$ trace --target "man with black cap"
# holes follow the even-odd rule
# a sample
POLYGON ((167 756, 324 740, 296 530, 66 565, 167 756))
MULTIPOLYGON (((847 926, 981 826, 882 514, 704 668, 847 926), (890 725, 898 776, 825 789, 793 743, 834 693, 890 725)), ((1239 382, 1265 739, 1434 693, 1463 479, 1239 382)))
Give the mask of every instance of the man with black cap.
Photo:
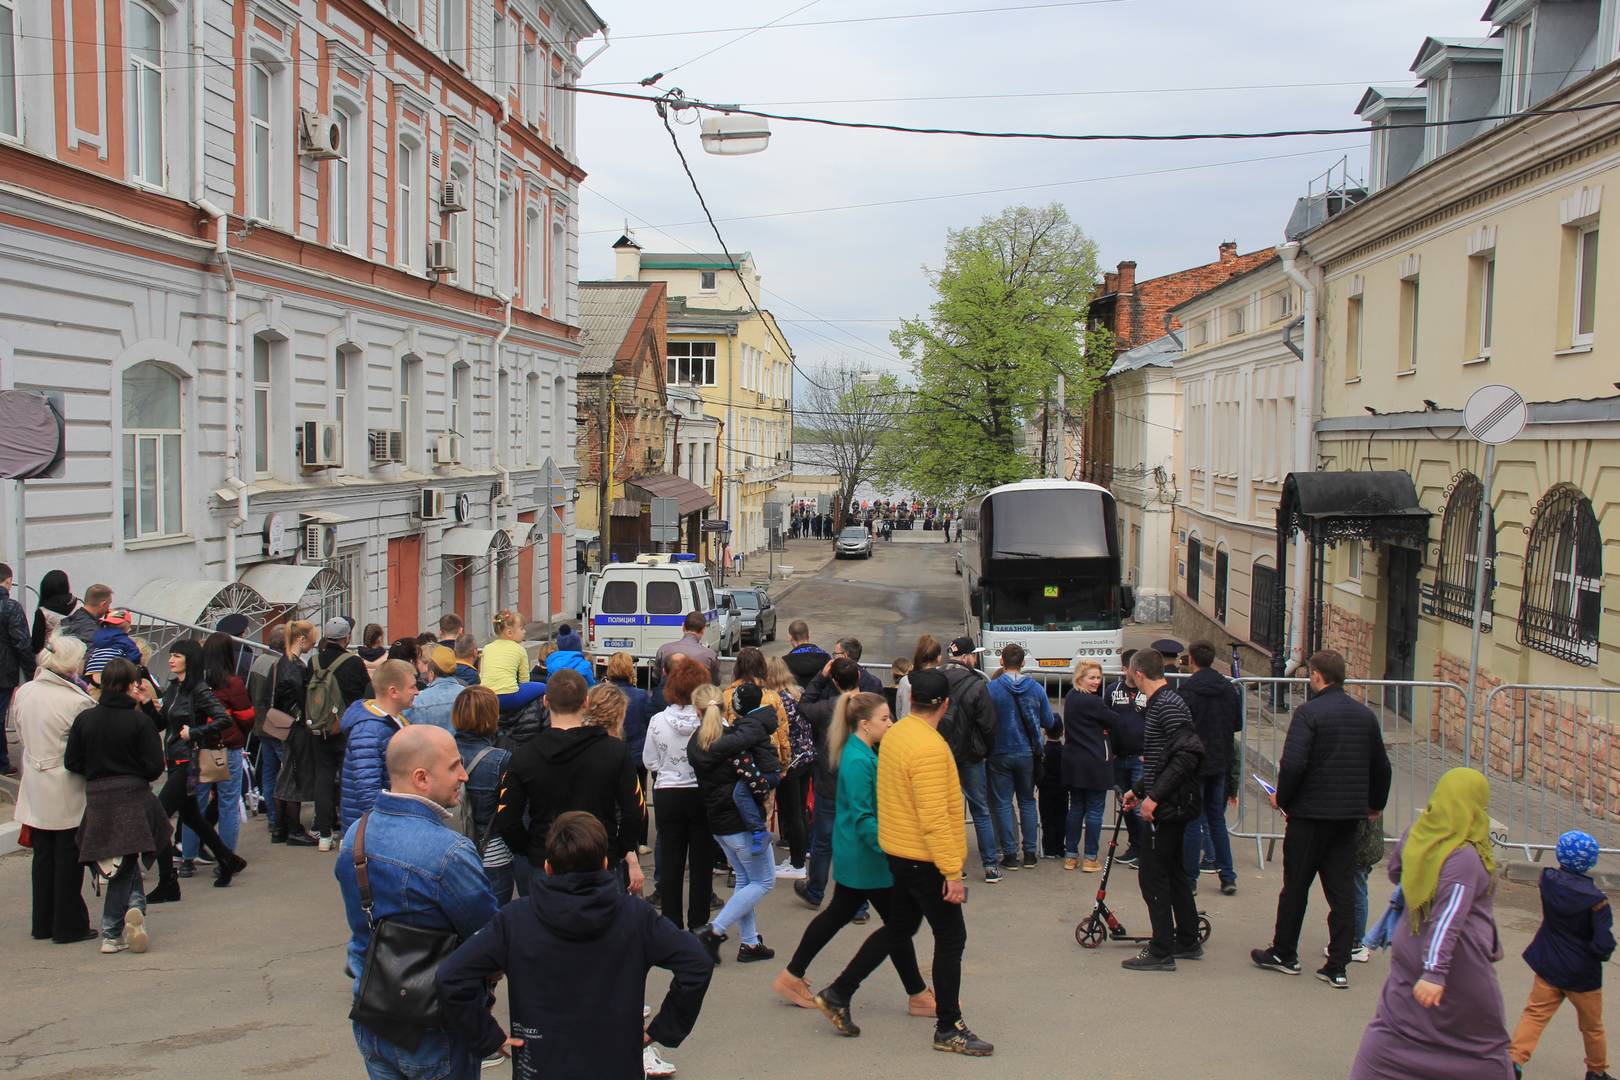
POLYGON ((940 733, 950 746, 959 772, 960 782, 974 825, 977 844, 987 883, 998 883, 1002 878, 999 854, 988 797, 988 783, 985 762, 993 745, 996 721, 987 681, 977 668, 978 654, 971 637, 962 636, 949 643, 945 661, 939 669, 949 685, 950 705, 939 727, 940 733))

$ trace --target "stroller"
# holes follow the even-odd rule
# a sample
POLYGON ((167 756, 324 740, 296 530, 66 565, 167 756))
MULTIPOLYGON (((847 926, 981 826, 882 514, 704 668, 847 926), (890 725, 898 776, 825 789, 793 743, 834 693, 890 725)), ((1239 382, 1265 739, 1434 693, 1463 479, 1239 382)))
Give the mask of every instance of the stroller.
MULTIPOLYGON (((1097 949, 1105 940, 1140 944, 1151 940, 1150 936, 1132 936, 1105 902, 1107 887, 1113 865, 1120 833, 1126 814, 1122 801, 1116 796, 1116 815, 1108 845, 1107 854, 1095 900, 1095 906, 1088 916, 1080 921, 1075 928, 1075 937, 1078 944, 1087 949, 1097 949)), ((1206 943, 1212 931, 1212 924, 1206 912, 1198 911, 1197 936, 1200 945, 1206 943)))

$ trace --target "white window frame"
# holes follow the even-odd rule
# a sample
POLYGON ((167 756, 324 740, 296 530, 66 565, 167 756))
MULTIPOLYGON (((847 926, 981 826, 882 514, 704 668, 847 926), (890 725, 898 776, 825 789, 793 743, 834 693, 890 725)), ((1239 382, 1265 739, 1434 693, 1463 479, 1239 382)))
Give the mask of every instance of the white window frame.
POLYGON ((353 111, 339 103, 334 109, 334 121, 340 132, 339 157, 327 162, 327 192, 330 228, 330 241, 333 246, 345 250, 353 250, 356 201, 353 196, 354 172, 350 144, 354 129, 358 126, 353 111))
POLYGON ((167 172, 165 99, 167 92, 164 64, 165 51, 168 43, 168 21, 162 11, 140 0, 126 0, 126 45, 133 20, 138 12, 148 17, 156 24, 158 40, 156 64, 126 47, 128 66, 126 85, 131 179, 140 186, 161 191, 166 187, 167 172), (146 150, 153 140, 149 134, 149 124, 156 124, 157 162, 146 161, 146 150), (156 79, 155 101, 148 101, 148 89, 151 77, 156 79))
POLYGON ((457 286, 470 290, 474 284, 473 237, 475 233, 474 207, 471 166, 460 158, 451 163, 450 178, 458 184, 466 195, 467 210, 449 215, 449 237, 455 245, 456 263, 454 279, 457 286))
POLYGON ((421 363, 415 356, 407 354, 398 360, 396 394, 399 405, 394 419, 401 433, 402 459, 406 468, 413 466, 412 455, 417 441, 413 436, 416 425, 413 406, 420 391, 421 363))
POLYGON ((544 444, 542 427, 541 388, 540 375, 535 372, 530 372, 525 379, 525 413, 527 436, 526 459, 532 466, 540 463, 544 444))
POLYGON ((543 209, 537 205, 531 205, 526 211, 524 219, 524 238, 523 297, 525 307, 534 312, 542 311, 545 303, 544 284, 546 276, 545 249, 545 220, 543 209))
POLYGON ((1576 228, 1574 251, 1574 291, 1572 297, 1571 315, 1572 347, 1588 347, 1592 345, 1598 308, 1602 305, 1594 282, 1590 315, 1591 329, 1582 330, 1583 315, 1588 314, 1582 301, 1586 283, 1586 258, 1588 246, 1592 245, 1593 271, 1594 278, 1597 271, 1596 260, 1601 251, 1599 244, 1599 221, 1593 220, 1576 228))
POLYGON ((516 191, 508 184, 501 184, 498 197, 497 232, 497 294, 510 299, 515 293, 516 257, 516 191))
POLYGON ((248 64, 246 74, 246 118, 245 143, 247 166, 245 177, 247 189, 245 208, 247 219, 264 222, 273 222, 276 209, 275 191, 276 151, 275 123, 276 73, 265 61, 256 59, 248 64), (263 77, 265 116, 255 115, 254 100, 256 80, 263 77))
POLYGON ((387 6, 389 14, 404 25, 413 30, 417 29, 419 25, 420 9, 420 0, 388 0, 387 6))
POLYGON ((544 91, 544 84, 540 69, 540 50, 536 44, 524 44, 523 49, 521 74, 522 79, 521 96, 523 119, 532 125, 536 123, 542 114, 541 102, 544 91))
POLYGON ((462 436, 464 441, 470 440, 472 432, 472 366, 464 361, 459 361, 450 366, 448 424, 451 431, 462 436))
POLYGON ((0 113, 0 139, 16 141, 22 141, 23 123, 17 42, 20 36, 21 17, 17 9, 16 0, 0 0, 0 11, 7 15, 8 31, 0 37, 0 72, 10 69, 9 87, 0 87, 0 92, 10 92, 10 109, 0 113))
POLYGON ((547 285, 547 305, 552 317, 560 321, 564 318, 567 298, 566 226, 554 213, 551 219, 550 242, 548 253, 550 273, 547 285))
POLYGON ((694 381, 690 376, 693 369, 693 359, 704 361, 697 369, 701 377, 695 381, 698 386, 716 386, 715 369, 718 349, 715 341, 669 341, 666 350, 666 382, 677 385, 691 385, 694 381), (673 373, 673 378, 669 377, 669 373, 673 373))
POLYGON ((1496 254, 1493 250, 1480 256, 1482 263, 1480 269, 1478 305, 1479 311, 1479 322, 1477 328, 1479 346, 1478 357, 1485 358, 1492 356, 1492 342, 1494 327, 1494 295, 1496 272, 1496 254))
POLYGON ((253 466, 255 479, 273 476, 274 464, 272 430, 275 420, 275 403, 273 395, 273 377, 274 367, 273 342, 263 334, 253 336, 251 343, 251 366, 250 373, 253 408, 253 466))
POLYGON ((395 209, 393 222, 396 264, 402 269, 420 274, 426 271, 426 217, 424 205, 426 178, 427 153, 417 135, 409 134, 400 136, 395 148, 395 209))
POLYGON ((124 380, 147 364, 152 364, 176 381, 178 427, 160 428, 121 424, 124 456, 123 470, 134 475, 133 495, 119 480, 121 497, 124 503, 120 514, 130 517, 134 526, 133 535, 121 524, 121 536, 126 543, 135 543, 185 534, 187 375, 155 360, 149 360, 126 368, 120 374, 122 396, 124 380), (140 464, 148 453, 155 455, 153 465, 155 522, 147 529, 141 511, 142 493, 140 464), (164 446, 167 439, 175 440, 176 450, 173 456, 178 464, 179 476, 169 477, 164 446), (165 495, 176 488, 177 521, 169 521, 165 495))
POLYGON ((1346 381, 1359 381, 1363 373, 1365 316, 1363 296, 1358 295, 1349 298, 1347 302, 1347 349, 1346 354, 1347 364, 1346 381))
POLYGON ((1508 112, 1519 112, 1529 108, 1531 103, 1534 55, 1535 22, 1533 14, 1506 27, 1504 34, 1504 55, 1503 66, 1509 85, 1509 92, 1505 99, 1509 104, 1508 112))
POLYGON ((439 0, 438 32, 440 49, 452 63, 463 67, 467 67, 467 0, 439 0))
POLYGON ((509 93, 513 86, 517 64, 517 37, 512 20, 501 13, 496 13, 494 19, 494 39, 495 55, 494 76, 498 91, 503 95, 509 93))
POLYGON ((1401 304, 1399 314, 1403 319, 1409 314, 1409 325, 1397 329, 1405 331, 1405 340, 1401 341, 1397 361, 1405 361, 1405 366, 1398 368, 1396 374, 1404 374, 1415 372, 1419 366, 1421 298, 1420 278, 1415 274, 1400 280, 1401 304))

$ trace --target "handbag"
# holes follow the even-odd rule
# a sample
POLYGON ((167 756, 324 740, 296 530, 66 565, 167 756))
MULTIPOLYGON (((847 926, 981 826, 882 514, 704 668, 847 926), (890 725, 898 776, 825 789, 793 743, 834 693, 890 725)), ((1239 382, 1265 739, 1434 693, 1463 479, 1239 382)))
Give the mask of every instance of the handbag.
POLYGON ((225 782, 232 779, 227 750, 220 748, 197 748, 198 783, 216 783, 225 782))
POLYGON ((271 706, 267 711, 262 730, 263 736, 279 741, 285 741, 292 727, 296 722, 296 718, 287 712, 271 706))
POLYGON ((443 1028, 443 1017, 435 986, 435 972, 461 943, 454 931, 419 927, 373 916, 373 898, 369 883, 364 843, 369 811, 358 822, 352 854, 361 907, 371 932, 362 967, 359 986, 349 1018, 408 1051, 416 1051, 426 1030, 443 1028))

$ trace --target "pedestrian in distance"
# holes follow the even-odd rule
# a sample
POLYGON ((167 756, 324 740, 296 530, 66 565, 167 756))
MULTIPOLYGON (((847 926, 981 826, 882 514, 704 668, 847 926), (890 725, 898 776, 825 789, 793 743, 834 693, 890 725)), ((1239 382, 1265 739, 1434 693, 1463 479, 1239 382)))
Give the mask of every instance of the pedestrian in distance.
MULTIPOLYGON (((648 771, 642 765, 646 735, 652 717, 662 706, 655 708, 651 695, 636 685, 636 672, 634 659, 630 653, 621 651, 610 656, 605 672, 605 681, 618 689, 627 702, 623 726, 623 736, 629 755, 636 768, 639 788, 644 796, 650 791, 648 771)), ((648 816, 644 807, 637 833, 638 855, 651 855, 652 851, 648 844, 648 816)))
POLYGON ((988 691, 988 681, 978 668, 979 656, 971 638, 964 636, 953 640, 948 647, 946 658, 939 670, 947 680, 951 705, 940 724, 939 732, 951 748, 956 761, 961 785, 973 823, 986 883, 999 883, 1002 879, 995 829, 989 801, 987 759, 994 745, 996 718, 988 691))
POLYGON ((341 822, 345 832, 367 811, 390 782, 386 764, 387 749, 391 739, 408 725, 405 716, 417 695, 414 669, 407 661, 390 659, 379 664, 371 679, 375 696, 352 704, 342 718, 342 727, 347 743, 341 771, 341 822))
MULTIPOLYGON (((1122 795, 1133 788, 1140 779, 1142 771, 1142 746, 1147 695, 1137 689, 1131 669, 1131 661, 1137 649, 1127 649, 1121 654, 1122 674, 1104 691, 1104 700, 1113 715, 1108 731, 1111 751, 1114 758, 1115 789, 1122 795)), ((1125 823, 1128 841, 1126 852, 1115 861, 1134 868, 1139 862, 1141 824, 1139 814, 1133 810, 1126 813, 1125 823)))
POLYGON ((913 672, 938 667, 943 653, 942 645, 931 635, 924 633, 917 640, 912 658, 911 667, 896 680, 895 715, 901 717, 910 714, 910 677, 913 672))
POLYGON ((99 680, 99 673, 108 661, 115 657, 121 657, 139 666, 144 662, 139 647, 127 631, 132 621, 130 613, 121 609, 110 609, 103 618, 90 644, 84 667, 85 680, 94 687, 99 680))
POLYGON ((1532 989, 1512 1039, 1509 1053, 1517 1074, 1529 1061, 1548 1023, 1566 997, 1573 1004, 1584 1043, 1586 1080, 1609 1080, 1606 1036, 1602 1015, 1603 966, 1614 953, 1613 918, 1608 898, 1588 875, 1599 854, 1598 842, 1588 833, 1572 830, 1560 836, 1556 850, 1559 866, 1543 869, 1539 882, 1543 921, 1523 955, 1534 974, 1532 989))
POLYGON ((767 661, 767 688, 776 692, 787 717, 786 740, 787 754, 782 758, 783 774, 777 791, 776 806, 781 841, 788 847, 788 856, 777 868, 778 877, 797 881, 805 876, 809 841, 807 817, 807 792, 813 779, 815 745, 810 723, 801 712, 798 702, 804 690, 782 657, 769 657, 767 661))
POLYGON ((412 724, 429 724, 454 732, 452 717, 454 703, 466 687, 455 677, 456 661, 453 650, 441 645, 433 644, 421 647, 424 658, 423 677, 425 681, 405 715, 405 719, 412 724))
POLYGON ((666 680, 670 671, 670 657, 674 654, 680 654, 701 664, 708 673, 711 682, 718 686, 720 679, 718 655, 701 641, 708 625, 707 617, 701 611, 692 611, 685 616, 682 626, 682 636, 678 639, 661 645, 655 654, 653 668, 660 681, 666 680))
POLYGON ((1070 799, 1068 790, 1063 781, 1062 762, 1064 747, 1061 730, 1046 731, 1040 769, 1037 780, 1037 800, 1040 819, 1041 857, 1045 859, 1061 859, 1064 855, 1065 835, 1070 799))
POLYGON ((560 1080, 637 1080, 644 1075, 643 1048, 653 1042, 677 1047, 695 1027, 714 966, 694 938, 658 916, 648 905, 623 893, 611 868, 608 832, 592 815, 574 810, 558 816, 544 840, 548 857, 529 897, 500 911, 486 929, 465 941, 438 970, 437 982, 449 1030, 482 1056, 512 1056, 515 1075, 560 1080), (647 974, 654 967, 666 968, 674 976, 657 1013, 644 1026, 642 1001, 647 974), (504 975, 512 1031, 503 1031, 491 1012, 489 985, 504 975))
MULTIPOLYGON (((833 659, 846 658, 859 665, 864 654, 864 649, 860 640, 852 636, 839 637, 835 642, 832 655, 833 659)), ((859 688, 862 692, 882 694, 884 685, 877 676, 863 667, 858 667, 859 675, 859 688)))
POLYGON ((98 583, 87 588, 81 605, 62 620, 59 628, 60 632, 79 638, 88 646, 92 646, 96 633, 101 629, 102 621, 112 608, 113 591, 110 586, 98 583))
POLYGON ((1003 872, 1037 868, 1039 825, 1035 791, 1036 777, 1040 769, 1044 732, 1059 727, 1043 683, 1023 675, 1025 649, 1011 642, 1002 651, 1002 672, 990 681, 987 687, 996 722, 991 754, 986 761, 995 831, 1003 872))
POLYGON ((456 664, 453 674, 456 680, 465 686, 480 685, 480 680, 478 672, 479 652, 475 636, 462 632, 455 640, 453 647, 456 664))
POLYGON ((1206 845, 1212 848, 1222 894, 1236 894, 1236 875, 1226 821, 1227 777, 1232 760, 1234 734, 1242 728, 1242 705, 1238 692, 1229 680, 1214 670, 1215 649, 1211 641, 1192 641, 1187 650, 1193 674, 1175 688, 1189 708, 1205 752, 1200 774, 1203 803, 1201 813, 1187 828, 1185 861, 1188 878, 1196 883, 1206 845))
POLYGON ((387 649, 385 642, 386 637, 384 628, 378 623, 369 623, 363 628, 361 645, 354 651, 368 664, 372 664, 386 657, 387 649))
POLYGON ((1296 709, 1285 741, 1272 805, 1286 815, 1283 849, 1283 877, 1272 944, 1250 952, 1256 966, 1286 974, 1300 974, 1298 943, 1312 883, 1319 875, 1329 908, 1329 957, 1316 976, 1339 990, 1348 986, 1346 970, 1354 943, 1354 871, 1357 834, 1361 820, 1379 814, 1387 801, 1392 775, 1378 720, 1371 710, 1344 692, 1345 662, 1341 654, 1327 649, 1312 655, 1309 662, 1311 698, 1296 709))
POLYGON ((454 650, 457 639, 464 633, 464 624, 462 619, 454 612, 443 614, 438 621, 438 631, 435 637, 438 645, 454 650))
POLYGON ((253 771, 258 787, 263 811, 274 842, 274 834, 281 813, 274 794, 280 767, 279 756, 272 762, 272 755, 283 749, 284 737, 273 739, 267 738, 265 726, 274 703, 275 668, 287 649, 285 643, 288 623, 279 623, 271 628, 266 638, 267 650, 254 650, 245 681, 255 718, 248 745, 259 753, 253 771), (267 770, 277 775, 266 776, 267 770))
POLYGON ((1148 696, 1144 727, 1143 775, 1134 788, 1123 797, 1126 809, 1139 806, 1142 819, 1139 886, 1150 915, 1152 938, 1137 955, 1122 962, 1124 970, 1173 973, 1178 959, 1200 960, 1204 953, 1198 938, 1198 915, 1182 860, 1185 829, 1200 811, 1202 789, 1198 777, 1203 751, 1186 704, 1166 682, 1163 656, 1158 652, 1144 649, 1131 658, 1135 686, 1148 696))
POLYGON ((31 628, 29 656, 34 657, 42 651, 49 636, 58 629, 63 619, 77 610, 79 606, 79 598, 73 593, 67 573, 53 568, 42 577, 37 594, 38 599, 31 628))
POLYGON ((1393 1080, 1417 1076, 1429 1080, 1513 1080, 1503 1009, 1503 998, 1493 965, 1502 955, 1493 909, 1495 859, 1489 831, 1489 784, 1482 773, 1458 767, 1442 775, 1417 819, 1389 858, 1389 880, 1399 886, 1399 924, 1387 935, 1391 946, 1390 967, 1374 1017, 1365 1030, 1350 1073, 1350 1080, 1393 1080))
MULTIPOLYGON (((203 646, 204 682, 233 721, 199 747, 226 752, 227 779, 208 782, 199 779, 195 787, 195 797, 200 810, 207 816, 210 796, 216 800, 216 816, 211 816, 223 844, 234 852, 240 836, 242 794, 245 786, 244 751, 255 720, 255 713, 244 681, 235 672, 237 663, 234 643, 228 634, 217 632, 207 638, 203 646)), ((182 856, 188 865, 199 855, 199 839, 191 829, 182 831, 182 856)))
POLYGON ((876 787, 879 842, 894 881, 890 925, 894 934, 912 938, 925 918, 935 939, 932 970, 936 1003, 935 1050, 973 1056, 990 1056, 994 1046, 969 1030, 962 1019, 960 1003, 961 964, 967 937, 962 908, 968 897, 962 871, 966 856, 962 793, 953 751, 938 730, 949 708, 949 684, 943 672, 925 671, 912 674, 912 711, 884 735, 885 746, 878 759, 876 787))
POLYGON ((583 645, 579 634, 565 623, 559 630, 556 636, 556 648, 546 658, 547 681, 558 672, 565 669, 570 669, 579 673, 589 687, 594 686, 596 681, 591 662, 583 656, 583 645))
POLYGON ((271 842, 294 846, 316 846, 319 838, 305 829, 301 821, 302 803, 315 799, 316 759, 316 737, 304 719, 311 671, 302 658, 316 647, 316 628, 312 622, 297 620, 285 625, 284 653, 278 657, 272 673, 271 708, 284 716, 288 723, 285 736, 279 740, 268 730, 261 741, 261 778, 273 795, 274 816, 271 821, 271 842))
POLYGON ((782 759, 777 736, 784 726, 779 723, 777 708, 763 700, 764 689, 759 683, 750 680, 736 683, 726 698, 726 731, 743 737, 744 743, 729 755, 729 762, 738 777, 733 789, 733 801, 749 830, 751 855, 758 856, 770 845, 771 835, 766 826, 774 794, 781 781, 782 759))
POLYGON ((717 854, 702 796, 688 754, 688 745, 702 723, 693 701, 694 692, 704 686, 712 687, 705 666, 679 658, 664 685, 665 708, 651 719, 643 749, 642 764, 652 777, 655 791, 654 810, 658 847, 658 897, 662 913, 672 924, 695 931, 707 923, 713 886, 710 870, 717 854), (682 908, 689 872, 689 904, 682 908))
MULTIPOLYGON (((334 869, 351 935, 347 946, 346 969, 353 977, 353 992, 359 996, 374 925, 388 921, 427 930, 452 932, 464 944, 485 928, 496 913, 496 904, 472 841, 450 825, 467 775, 453 736, 439 727, 423 725, 407 727, 389 742, 386 755, 388 786, 344 834, 334 869), (364 903, 358 872, 358 858, 364 859, 370 904, 364 903)), ((369 1076, 375 1080, 399 1080, 427 1076, 453 1080, 472 1080, 480 1075, 480 1059, 470 1043, 456 1031, 439 1028, 412 1029, 419 1040, 413 1048, 357 1020, 353 1024, 354 1039, 369 1076)))
POLYGON ((789 623, 788 630, 790 648, 783 659, 801 687, 808 687, 810 683, 831 658, 827 652, 810 641, 810 630, 805 620, 797 619, 789 623))
POLYGON ((1068 797, 1062 837, 1065 870, 1083 869, 1087 874, 1101 870, 1099 858, 1103 815, 1115 776, 1108 731, 1114 715, 1101 698, 1102 671, 1099 662, 1084 659, 1075 664, 1073 689, 1064 697, 1064 739, 1061 755, 1061 780, 1068 797))
POLYGON ((322 639, 310 666, 304 712, 305 722, 312 736, 314 784, 314 824, 321 852, 333 850, 341 836, 337 814, 337 790, 347 740, 341 720, 352 704, 374 696, 367 659, 349 648, 353 621, 339 616, 328 619, 322 626, 322 639))

